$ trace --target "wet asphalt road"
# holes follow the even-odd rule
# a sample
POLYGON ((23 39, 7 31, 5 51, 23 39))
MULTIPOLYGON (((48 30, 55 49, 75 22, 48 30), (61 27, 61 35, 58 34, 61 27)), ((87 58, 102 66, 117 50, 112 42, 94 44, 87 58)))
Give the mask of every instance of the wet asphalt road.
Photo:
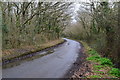
POLYGON ((35 59, 31 61, 28 61, 24 62, 21 64, 17 66, 15 66, 11 68, 3 69, 2 73, 2 77, 5 78, 62 78, 65 74, 71 67, 76 60, 78 56, 79 52, 79 51, 81 47, 79 43, 73 40, 67 39, 66 38, 67 42, 63 43, 61 46, 54 49, 54 53, 44 56, 40 58, 35 59))

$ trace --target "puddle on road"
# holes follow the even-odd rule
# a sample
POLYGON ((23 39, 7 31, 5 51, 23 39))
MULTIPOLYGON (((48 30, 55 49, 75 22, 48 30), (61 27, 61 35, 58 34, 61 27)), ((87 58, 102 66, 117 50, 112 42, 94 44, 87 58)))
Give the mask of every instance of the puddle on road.
POLYGON ((13 62, 3 65, 2 66, 3 69, 9 68, 20 65, 22 63, 27 61, 31 61, 35 59, 37 59, 44 56, 54 53, 54 49, 50 50, 49 50, 39 53, 41 52, 37 52, 35 53, 36 55, 26 58, 19 60, 18 60, 14 62, 13 62))

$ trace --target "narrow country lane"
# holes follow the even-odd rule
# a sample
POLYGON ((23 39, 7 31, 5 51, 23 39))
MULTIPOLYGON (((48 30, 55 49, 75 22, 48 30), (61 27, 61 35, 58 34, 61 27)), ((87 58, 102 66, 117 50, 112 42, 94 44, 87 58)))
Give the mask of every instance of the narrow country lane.
POLYGON ((12 68, 3 69, 2 74, 3 74, 2 77, 5 78, 62 78, 65 74, 71 67, 76 60, 78 56, 80 48, 81 48, 80 43, 73 40, 68 39, 64 38, 64 39, 68 41, 66 42, 60 46, 54 49, 54 53, 44 56, 40 58, 35 59, 31 61, 28 61, 24 62, 21 64, 17 66, 12 67, 12 68))

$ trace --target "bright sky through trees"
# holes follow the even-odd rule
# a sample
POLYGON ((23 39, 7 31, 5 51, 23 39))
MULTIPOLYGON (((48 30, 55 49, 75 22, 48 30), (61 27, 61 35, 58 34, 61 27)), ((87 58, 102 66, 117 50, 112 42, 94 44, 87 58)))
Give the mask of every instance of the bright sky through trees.
POLYGON ((77 22, 76 18, 77 14, 78 9, 79 10, 80 5, 81 4, 77 3, 72 4, 74 5, 74 9, 73 13, 74 11, 72 18, 72 23, 76 23, 77 22))

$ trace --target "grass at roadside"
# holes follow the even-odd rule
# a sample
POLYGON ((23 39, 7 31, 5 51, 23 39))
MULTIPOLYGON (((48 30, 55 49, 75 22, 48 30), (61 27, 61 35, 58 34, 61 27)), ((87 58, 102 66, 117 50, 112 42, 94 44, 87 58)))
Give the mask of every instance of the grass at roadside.
POLYGON ((85 59, 91 63, 91 73, 93 74, 89 74, 85 76, 88 78, 119 78, 120 76, 120 70, 118 68, 114 68, 114 66, 110 59, 103 57, 100 56, 99 53, 96 53, 98 52, 88 46, 87 43, 80 41, 84 46, 85 50, 85 53, 89 56, 85 59))
POLYGON ((33 53, 39 51, 44 50, 44 49, 52 47, 56 45, 64 42, 64 40, 63 39, 60 39, 56 40, 43 44, 39 46, 40 45, 36 46, 25 46, 18 49, 9 49, 2 51, 2 58, 3 60, 7 60, 11 59, 22 56, 33 53))

